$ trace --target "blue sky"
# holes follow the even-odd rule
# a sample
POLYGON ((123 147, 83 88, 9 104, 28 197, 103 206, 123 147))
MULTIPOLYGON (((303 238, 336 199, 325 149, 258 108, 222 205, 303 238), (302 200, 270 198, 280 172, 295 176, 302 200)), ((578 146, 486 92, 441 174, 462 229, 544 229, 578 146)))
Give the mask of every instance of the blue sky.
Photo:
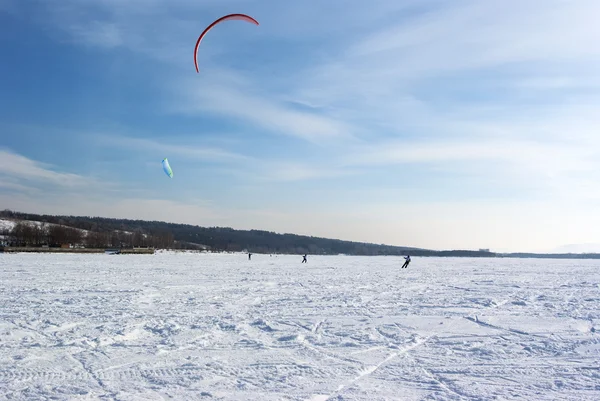
POLYGON ((600 24, 600 3, 594 0, 495 0, 283 1, 261 0, 63 0, 59 3, 24 0, 0 0, 0 160, 0 207, 30 212, 152 219, 203 225, 253 228, 371 242, 441 249, 489 248, 500 251, 550 251, 568 244, 600 243, 600 24), (198 35, 211 21, 227 13, 247 13, 260 21, 260 27, 236 20, 222 23, 207 35, 199 50, 200 75, 194 69, 193 50, 198 35), (171 180, 162 172, 160 161, 168 156, 175 175, 171 180))

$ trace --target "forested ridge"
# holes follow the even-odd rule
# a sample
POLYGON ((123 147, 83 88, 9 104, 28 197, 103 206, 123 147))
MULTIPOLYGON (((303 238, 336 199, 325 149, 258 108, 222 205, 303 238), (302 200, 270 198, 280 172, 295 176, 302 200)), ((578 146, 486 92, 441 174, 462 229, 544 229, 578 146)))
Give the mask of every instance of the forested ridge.
MULTIPOLYGON (((38 227, 28 234, 27 245, 39 245, 43 243, 59 247, 62 242, 81 243, 86 246, 148 246, 158 248, 185 249, 204 249, 214 251, 223 251, 260 253, 311 254, 339 254, 373 256, 378 255, 445 256, 474 257, 505 257, 586 258, 595 259, 600 258, 600 254, 572 254, 498 253, 474 250, 446 250, 440 251, 410 247, 358 242, 260 230, 239 230, 228 227, 204 227, 195 225, 154 221, 84 216, 42 215, 5 210, 0 212, 0 218, 39 222, 50 225, 42 233, 38 227), (85 230, 85 236, 77 230, 69 230, 68 228, 85 230)), ((0 235, 9 236, 16 233, 5 232, 0 235)))
POLYGON ((0 213, 0 217, 18 220, 34 221, 86 230, 96 236, 124 232, 131 233, 139 238, 148 237, 159 237, 171 240, 168 248, 204 248, 216 251, 246 251, 256 253, 331 254, 366 255, 404 255, 408 253, 412 255, 437 255, 444 256, 449 254, 468 256, 491 256, 493 253, 474 251, 434 251, 425 249, 348 241, 286 233, 282 234, 263 230, 238 230, 227 227, 204 227, 187 224, 140 220, 84 216, 72 216, 42 215, 5 210, 0 213))

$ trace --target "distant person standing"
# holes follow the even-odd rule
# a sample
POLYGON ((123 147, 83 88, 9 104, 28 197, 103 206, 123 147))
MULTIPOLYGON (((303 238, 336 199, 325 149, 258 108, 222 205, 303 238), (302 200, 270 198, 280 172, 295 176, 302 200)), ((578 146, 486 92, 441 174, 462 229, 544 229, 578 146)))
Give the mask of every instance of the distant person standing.
POLYGON ((252 254, 250 253, 248 253, 248 259, 251 260, 251 258, 252 254))
POLYGON ((407 268, 410 263, 411 259, 409 255, 405 256, 407 257, 404 257, 406 261, 405 262, 402 267, 403 268, 407 268))
POLYGON ((305 254, 304 253, 302 263, 307 263, 307 255, 305 254))

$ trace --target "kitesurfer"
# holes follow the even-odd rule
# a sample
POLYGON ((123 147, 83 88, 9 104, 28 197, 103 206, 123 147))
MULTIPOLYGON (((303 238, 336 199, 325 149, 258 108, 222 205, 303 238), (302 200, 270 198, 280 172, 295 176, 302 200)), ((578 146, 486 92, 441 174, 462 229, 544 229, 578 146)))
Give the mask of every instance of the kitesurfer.
POLYGON ((411 260, 410 256, 408 255, 405 257, 404 257, 406 261, 405 262, 402 267, 403 268, 407 268, 411 260))

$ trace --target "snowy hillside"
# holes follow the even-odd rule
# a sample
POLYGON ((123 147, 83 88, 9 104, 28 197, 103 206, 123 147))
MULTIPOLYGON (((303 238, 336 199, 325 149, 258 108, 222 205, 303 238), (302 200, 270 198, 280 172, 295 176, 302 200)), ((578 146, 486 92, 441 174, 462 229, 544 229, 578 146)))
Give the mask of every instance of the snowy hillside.
POLYGON ((600 261, 589 260, 415 258, 408 269, 399 269, 400 257, 310 257, 305 265, 298 257, 231 254, 218 254, 162 252, 153 256, 13 254, 0 256, 0 383, 6 399, 103 399, 142 400, 409 400, 596 400, 600 399, 600 261))
MULTIPOLYGON (((80 232, 84 239, 90 232, 90 231, 82 229, 71 227, 70 226, 51 223, 47 223, 39 221, 12 219, 0 218, 0 232, 5 230, 8 231, 12 229, 17 223, 24 223, 29 225, 38 226, 38 227, 43 225, 49 228, 53 226, 66 227, 71 228, 80 232)), ((120 233, 129 235, 133 235, 131 231, 116 230, 114 231, 120 233)), ((146 238, 149 236, 146 234, 142 234, 142 237, 146 238)))
MULTIPOLYGON (((47 227, 56 226, 64 227, 68 227, 68 226, 56 224, 37 221, 24 220, 12 219, 0 219, 0 230, 11 230, 15 225, 19 223, 23 223, 34 226, 38 226, 38 227, 43 225, 47 227)), ((78 231, 81 232, 83 236, 87 235, 88 231, 82 229, 78 229, 74 228, 78 231)))
POLYGON ((16 225, 16 221, 7 219, 0 219, 0 232, 9 231, 16 225))

